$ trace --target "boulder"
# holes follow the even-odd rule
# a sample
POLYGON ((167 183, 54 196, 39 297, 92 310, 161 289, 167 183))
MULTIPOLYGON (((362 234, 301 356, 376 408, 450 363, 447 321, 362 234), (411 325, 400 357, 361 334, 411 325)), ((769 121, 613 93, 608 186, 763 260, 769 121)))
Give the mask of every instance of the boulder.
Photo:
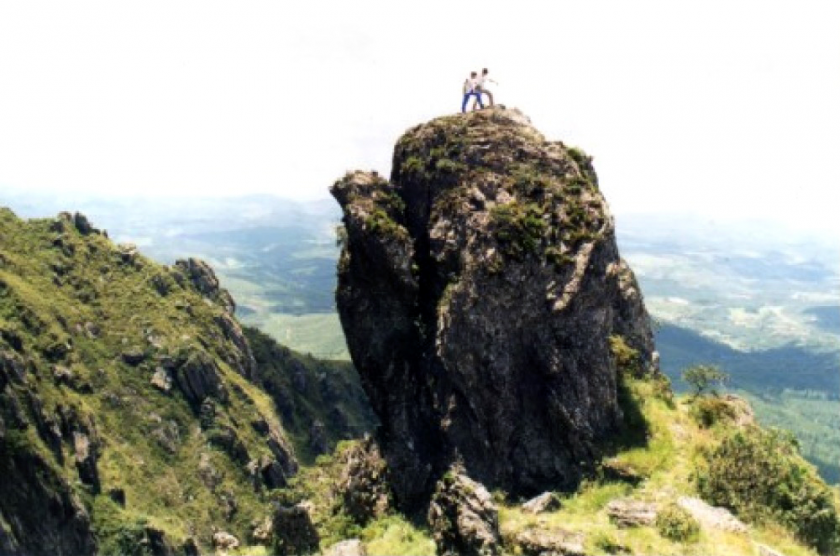
POLYGON ((371 437, 367 437, 342 454, 343 466, 337 490, 341 493, 344 511, 359 524, 364 526, 368 521, 384 516, 391 507, 391 494, 387 476, 387 465, 381 455, 378 447, 371 437))
POLYGON ((438 483, 429 507, 428 520, 436 543, 439 556, 487 556, 500 554, 501 548, 497 509, 490 494, 483 485, 474 481, 465 475, 461 467, 453 467, 438 483))
POLYGON ((168 370, 162 367, 157 367, 151 379, 151 384, 155 387, 164 392, 170 392, 172 385, 172 377, 168 370))
POLYGON ((205 262, 194 258, 190 258, 185 260, 177 260, 173 269, 178 272, 192 284, 201 293, 207 298, 214 302, 218 303, 229 315, 233 315, 235 311, 235 304, 233 299, 227 290, 221 288, 219 281, 211 267, 205 262))
POLYGON ((512 544, 518 548, 520 553, 526 556, 586 556, 583 545, 583 537, 579 534, 574 534, 558 529, 547 530, 535 529, 527 529, 516 534, 512 540, 512 544))
POLYGON ((226 393, 221 382, 217 365, 214 359, 203 351, 198 350, 191 353, 187 358, 178 368, 175 374, 175 381, 179 388, 190 403, 197 407, 208 397, 213 397, 222 401, 226 400, 226 393))
POLYGON ((326 427, 320 420, 316 419, 311 424, 309 431, 309 446, 313 453, 317 455, 323 454, 329 452, 329 444, 326 433, 326 427))
POLYGON ((283 555, 291 555, 306 554, 317 551, 319 546, 319 536, 312 522, 307 505, 303 504, 299 504, 289 507, 280 506, 276 510, 273 521, 273 525, 276 553, 283 555))
POLYGON ((744 534, 748 532, 748 527, 728 510, 721 507, 712 506, 700 499, 695 497, 689 497, 683 496, 678 499, 677 504, 685 510, 704 527, 719 529, 728 532, 744 534))
POLYGON ((523 511, 530 513, 535 514, 557 510, 561 507, 561 503, 558 497, 553 492, 544 492, 544 493, 524 503, 522 506, 523 511))
POLYGON ((361 540, 357 539, 349 539, 337 543, 328 548, 323 554, 326 556, 367 556, 367 552, 361 540))
POLYGON ((82 482, 91 487, 94 494, 100 493, 100 482, 97 465, 97 456, 95 447, 87 434, 77 431, 73 433, 75 457, 75 462, 79 477, 82 482))
POLYGON ((622 499, 609 502, 605 508, 609 517, 618 527, 624 528, 628 527, 649 526, 653 525, 656 519, 657 512, 657 508, 656 504, 628 499, 622 499))
POLYGON ((239 540, 232 534, 222 531, 215 531, 212 537, 212 542, 215 549, 223 551, 234 550, 240 546, 239 540))
POLYGON ((143 362, 146 358, 146 355, 142 348, 136 347, 124 351, 121 355, 122 360, 127 364, 132 366, 136 366, 143 362))

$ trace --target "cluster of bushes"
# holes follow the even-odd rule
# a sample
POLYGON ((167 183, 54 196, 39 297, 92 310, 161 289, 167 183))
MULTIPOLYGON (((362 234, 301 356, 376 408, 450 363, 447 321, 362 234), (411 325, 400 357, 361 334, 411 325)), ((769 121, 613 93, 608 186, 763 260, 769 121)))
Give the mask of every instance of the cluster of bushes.
POLYGON ((504 253, 511 256, 520 257, 530 253, 537 253, 541 245, 546 224, 543 218, 544 213, 541 207, 534 203, 524 203, 514 202, 509 204, 498 206, 492 209, 491 215, 496 225, 496 237, 499 242, 504 253))
POLYGON ((800 539, 824 554, 832 554, 840 550, 840 520, 832 491, 818 476, 813 468, 802 459, 794 439, 790 434, 775 430, 765 431, 757 427, 733 433, 722 441, 720 445, 706 455, 706 467, 698 475, 698 486, 701 496, 714 505, 730 508, 740 517, 749 521, 775 521, 789 528, 800 539))
POLYGON ((675 504, 669 504, 663 508, 657 513, 655 525, 661 536, 668 539, 676 542, 689 543, 696 542, 699 538, 700 528, 699 524, 686 510, 675 504))

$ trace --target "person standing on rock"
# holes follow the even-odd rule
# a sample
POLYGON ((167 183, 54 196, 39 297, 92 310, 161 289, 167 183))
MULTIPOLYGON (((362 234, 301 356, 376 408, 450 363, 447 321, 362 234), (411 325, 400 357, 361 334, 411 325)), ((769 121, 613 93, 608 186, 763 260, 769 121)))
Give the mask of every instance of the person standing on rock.
MULTIPOLYGON (((484 67, 480 76, 477 77, 475 81, 475 88, 477 92, 477 102, 481 104, 481 94, 487 94, 489 101, 489 106, 493 108, 494 102, 492 92, 485 87, 485 82, 490 82, 496 85, 499 85, 496 81, 488 77, 489 70, 484 67)), ((472 108, 475 109, 475 102, 472 108)))
POLYGON ((476 90, 477 84, 477 72, 471 72, 470 76, 464 83, 463 90, 462 113, 465 113, 467 105, 471 96, 476 96, 476 101, 473 106, 474 111, 476 103, 482 108, 484 107, 481 98, 481 94, 476 90))

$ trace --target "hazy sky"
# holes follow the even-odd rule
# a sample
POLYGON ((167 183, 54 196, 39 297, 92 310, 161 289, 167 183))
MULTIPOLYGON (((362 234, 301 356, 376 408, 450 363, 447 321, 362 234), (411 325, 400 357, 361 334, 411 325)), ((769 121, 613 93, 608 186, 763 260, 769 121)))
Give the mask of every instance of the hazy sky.
POLYGON ((327 188, 349 168, 389 170, 392 144, 407 127, 460 109, 460 87, 468 71, 486 66, 498 81, 496 100, 524 111, 549 138, 580 146, 594 156, 603 189, 615 213, 639 211, 692 211, 713 217, 769 217, 807 226, 836 226, 840 181, 840 6, 838 0, 754 1, 675 0, 511 2, 276 2, 164 2, 3 2, 0 6, 0 188, 137 195, 235 195, 257 191, 304 199, 327 197, 327 188))

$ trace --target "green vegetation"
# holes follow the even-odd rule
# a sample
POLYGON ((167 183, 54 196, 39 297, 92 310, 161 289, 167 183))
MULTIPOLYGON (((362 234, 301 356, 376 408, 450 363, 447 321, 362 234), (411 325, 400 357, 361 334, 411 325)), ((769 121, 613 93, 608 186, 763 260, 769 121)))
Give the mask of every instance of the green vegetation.
POLYGON ((543 240, 543 234, 546 228, 546 224, 543 219, 544 213, 540 206, 533 203, 521 204, 517 202, 494 207, 491 212, 491 216, 496 224, 496 236, 504 253, 508 255, 521 258, 528 254, 538 253, 543 240))
POLYGON ((695 398, 707 392, 717 396, 717 389, 728 381, 729 375, 716 366, 712 365, 701 365, 693 366, 683 371, 682 376, 683 380, 691 386, 694 391, 695 398))
POLYGON ((697 542, 699 537, 700 527, 698 522, 684 509, 674 503, 670 503, 658 511, 655 523, 658 532, 665 538, 676 542, 691 543, 697 542))
POLYGON ((819 469, 822 477, 827 481, 836 485, 840 482, 840 412, 838 412, 838 400, 822 392, 786 390, 778 394, 769 394, 757 395, 742 390, 737 392, 748 399, 755 411, 759 421, 764 425, 786 429, 794 433, 803 455, 819 469))
MULTIPOLYGON (((500 526, 510 552, 516 553, 515 540, 517 534, 531 529, 564 531, 583 535, 585 553, 615 553, 671 555, 698 554, 718 554, 754 556, 756 543, 766 544, 789 556, 814 556, 814 552, 797 540, 798 526, 791 522, 761 517, 754 519, 742 516, 751 527, 745 535, 703 525, 676 504, 679 497, 704 494, 696 477, 707 472, 707 457, 718 449, 733 434, 738 434, 734 424, 705 428, 698 426, 690 414, 694 400, 684 396, 675 400, 657 394, 659 387, 654 381, 627 377, 625 382, 630 397, 634 400, 648 431, 646 442, 619 448, 604 464, 604 470, 582 483, 576 492, 563 495, 561 509, 535 516, 508 501, 500 503, 500 526), (627 499, 658 504, 656 521, 649 526, 620 528, 608 517, 607 504, 615 499, 627 499)), ((809 465, 791 451, 789 461, 805 468, 809 465)), ((806 504, 797 510, 805 513, 816 508, 813 502, 798 500, 806 504)), ((728 459, 732 468, 737 468, 742 460, 738 456, 728 459)), ((725 480, 737 481, 723 488, 739 488, 738 478, 732 477, 725 480)), ((809 476, 820 484, 814 473, 809 476)))
MULTIPOLYGON (((127 247, 117 247, 101 234, 81 232, 71 216, 25 222, 0 209, 0 363, 3 455, 5 486, 32 490, 32 480, 52 492, 70 491, 86 506, 101 550, 107 553, 139 553, 161 539, 175 548, 191 537, 207 551, 213 526, 229 532, 247 544, 254 523, 272 514, 271 498, 281 477, 266 483, 251 468, 273 460, 278 449, 294 444, 304 462, 314 458, 311 427, 315 420, 323 423, 325 450, 340 439, 360 434, 371 427, 369 407, 348 364, 329 364, 296 355, 255 332, 248 332, 257 357, 263 363, 253 379, 275 389, 270 396, 246 378, 236 325, 220 302, 225 297, 207 290, 202 295, 182 268, 158 266, 127 247), (90 456, 77 469, 76 455, 84 445, 90 456), (277 416, 290 411, 289 427, 285 432, 277 416), (19 478, 24 469, 37 469, 38 476, 19 478), (303 380, 295 390, 295 371, 303 380), (265 362, 265 353, 269 353, 275 367, 265 362), (281 398, 294 404, 281 407, 281 398)), ((30 513, 20 507, 15 515, 22 520, 40 520, 41 506, 32 505, 30 513)))
POLYGON ((817 549, 821 554, 833 554, 840 548, 840 519, 837 512, 837 500, 831 490, 820 480, 812 467, 801 459, 792 436, 775 430, 754 429, 749 431, 738 431, 728 435, 719 445, 708 451, 705 460, 706 467, 698 475, 698 487, 702 496, 714 504, 733 509, 743 519, 756 522, 775 521, 788 527, 803 541, 817 549))
POLYGON ((256 329, 246 327, 244 331, 258 364, 259 372, 256 381, 272 398, 299 459, 303 464, 312 465, 321 453, 312 443, 311 432, 313 423, 322 423, 326 450, 330 452, 342 440, 359 437, 374 430, 376 421, 354 368, 347 362, 321 360, 298 354, 278 344, 268 335, 256 329))
POLYGON ((609 340, 611 353, 615 361, 616 365, 622 373, 637 378, 641 378, 643 371, 638 351, 628 346, 626 342, 622 336, 616 334, 610 336, 609 340))
POLYGON ((703 428, 708 428, 722 422, 729 422, 736 417, 736 412, 732 405, 725 400, 715 397, 702 397, 694 399, 691 405, 690 413, 693 419, 703 428))
POLYGON ((727 389, 749 400, 760 423, 789 430, 796 436, 804 456, 818 467, 823 478, 834 484, 840 483, 840 412, 838 408, 840 385, 835 354, 815 352, 796 347, 759 351, 741 352, 719 343, 711 341, 689 330, 666 324, 657 333, 657 346, 662 356, 663 369, 673 380, 676 389, 686 391, 689 387, 680 377, 681 369, 700 363, 706 357, 722 362, 731 376, 727 389))

